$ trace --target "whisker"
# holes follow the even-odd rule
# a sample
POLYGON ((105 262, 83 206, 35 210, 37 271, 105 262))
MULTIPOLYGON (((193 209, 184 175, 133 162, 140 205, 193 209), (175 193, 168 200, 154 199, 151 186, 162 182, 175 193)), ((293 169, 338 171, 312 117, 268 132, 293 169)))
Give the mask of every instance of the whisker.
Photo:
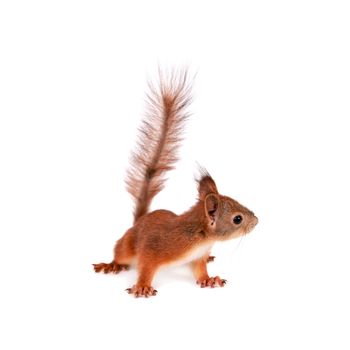
POLYGON ((244 236, 246 235, 241 235, 241 236, 238 243, 235 248, 234 247, 233 253, 237 251, 239 247, 240 246, 244 236))

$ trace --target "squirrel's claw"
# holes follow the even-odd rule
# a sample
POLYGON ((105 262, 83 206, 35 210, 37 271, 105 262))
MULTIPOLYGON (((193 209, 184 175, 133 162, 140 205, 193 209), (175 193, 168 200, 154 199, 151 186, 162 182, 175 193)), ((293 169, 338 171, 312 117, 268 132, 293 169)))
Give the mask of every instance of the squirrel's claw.
POLYGON ((126 289, 127 293, 129 294, 133 294, 136 298, 141 297, 145 297, 147 298, 151 296, 155 296, 157 294, 157 290, 150 286, 138 286, 134 285, 133 287, 129 288, 126 289))
POLYGON ((215 260, 215 256, 209 256, 207 259, 208 264, 209 262, 213 262, 215 260))
POLYGON ((126 271, 129 269, 129 265, 123 264, 117 264, 114 262, 108 264, 104 263, 96 264, 92 264, 96 273, 102 272, 106 274, 108 273, 112 273, 116 274, 122 271, 126 271))
POLYGON ((209 278, 198 281, 197 280, 197 284, 199 284, 201 288, 209 287, 213 288, 217 286, 224 287, 228 280, 222 279, 218 276, 215 277, 209 277, 209 278))

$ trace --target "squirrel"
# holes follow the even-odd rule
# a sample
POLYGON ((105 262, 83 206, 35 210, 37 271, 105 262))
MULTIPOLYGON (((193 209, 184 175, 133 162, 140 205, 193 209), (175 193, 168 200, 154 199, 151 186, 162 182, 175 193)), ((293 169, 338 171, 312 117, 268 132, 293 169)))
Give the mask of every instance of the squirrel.
POLYGON ((152 280, 159 269, 163 266, 175 263, 190 263, 197 283, 201 287, 223 287, 227 281, 218 277, 209 277, 207 270, 207 263, 215 259, 209 252, 216 241, 223 241, 239 237, 248 233, 257 225, 258 220, 254 213, 233 199, 220 194, 212 177, 203 167, 199 169, 201 175, 197 178, 198 198, 195 204, 187 211, 179 215, 167 210, 148 211, 152 200, 164 187, 166 172, 174 168, 174 164, 178 159, 177 151, 182 140, 182 133, 186 119, 189 117, 188 107, 192 100, 191 93, 192 81, 189 83, 188 72, 185 70, 164 76, 160 71, 158 85, 149 84, 150 91, 147 95, 147 112, 139 130, 138 147, 132 154, 130 167, 127 172, 126 181, 127 189, 135 201, 133 226, 116 242, 114 249, 114 260, 110 263, 93 264, 95 272, 118 273, 129 268, 132 263, 136 262, 138 277, 136 284, 125 290, 136 297, 149 297, 157 294, 157 290, 152 287, 152 280))

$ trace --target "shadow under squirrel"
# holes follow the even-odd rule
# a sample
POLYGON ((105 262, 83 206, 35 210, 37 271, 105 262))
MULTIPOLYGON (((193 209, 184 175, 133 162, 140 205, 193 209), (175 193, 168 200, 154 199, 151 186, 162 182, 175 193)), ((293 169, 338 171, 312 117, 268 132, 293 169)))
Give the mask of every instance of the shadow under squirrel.
POLYGON ((141 125, 137 150, 132 154, 131 163, 126 179, 127 189, 135 200, 134 224, 116 243, 114 250, 114 260, 110 263, 93 264, 95 272, 116 273, 128 269, 131 263, 136 262, 138 273, 138 279, 135 285, 126 291, 137 297, 147 297, 156 295, 157 291, 152 287, 152 280, 160 267, 174 263, 190 263, 197 283, 202 287, 224 286, 227 281, 217 276, 209 277, 207 270, 207 263, 213 260, 210 251, 215 242, 235 238, 248 233, 256 226, 258 220, 254 213, 229 197, 219 194, 214 180, 206 170, 200 168, 200 176, 197 180, 198 190, 198 201, 185 213, 179 215, 167 210, 157 210, 149 212, 151 201, 164 187, 165 173, 173 168, 177 159, 177 150, 182 139, 181 134, 185 121, 189 115, 187 108, 191 102, 191 88, 187 72, 183 71, 165 77, 160 73, 158 86, 150 85, 147 114, 141 125))

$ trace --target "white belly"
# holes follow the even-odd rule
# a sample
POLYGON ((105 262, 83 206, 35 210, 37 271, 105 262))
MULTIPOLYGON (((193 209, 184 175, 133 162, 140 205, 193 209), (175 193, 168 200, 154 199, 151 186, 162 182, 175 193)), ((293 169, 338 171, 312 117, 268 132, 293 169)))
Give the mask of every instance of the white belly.
POLYGON ((172 265, 180 265, 188 263, 198 259, 209 253, 213 245, 213 243, 207 243, 196 247, 188 252, 179 259, 170 264, 172 265))

